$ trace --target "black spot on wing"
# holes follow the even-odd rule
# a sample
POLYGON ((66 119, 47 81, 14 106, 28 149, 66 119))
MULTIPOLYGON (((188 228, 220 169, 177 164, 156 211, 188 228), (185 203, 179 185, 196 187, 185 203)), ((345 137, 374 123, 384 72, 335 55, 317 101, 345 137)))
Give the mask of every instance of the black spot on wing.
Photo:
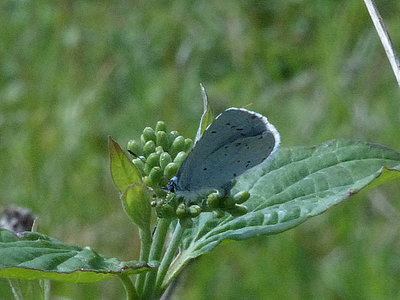
POLYGON ((269 155, 274 146, 274 139, 271 141, 271 132, 269 129, 267 121, 263 116, 249 111, 237 109, 229 109, 218 116, 214 122, 208 126, 205 132, 192 151, 189 156, 181 174, 182 175, 181 186, 184 189, 191 189, 195 190, 207 187, 219 188, 226 184, 232 179, 265 160, 269 155))

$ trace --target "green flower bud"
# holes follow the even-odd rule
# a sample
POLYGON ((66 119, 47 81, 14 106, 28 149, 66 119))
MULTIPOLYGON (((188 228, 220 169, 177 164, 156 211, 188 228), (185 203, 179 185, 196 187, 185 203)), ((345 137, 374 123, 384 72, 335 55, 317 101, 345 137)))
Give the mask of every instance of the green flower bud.
POLYGON ((196 205, 191 205, 189 208, 189 215, 192 217, 196 217, 200 214, 202 210, 200 206, 196 205))
POLYGON ((185 146, 185 139, 183 136, 179 136, 175 138, 169 150, 169 152, 171 155, 171 156, 175 157, 175 155, 179 152, 184 150, 185 146))
POLYGON ((152 168, 148 176, 152 184, 149 185, 151 186, 159 186, 161 181, 163 177, 163 173, 160 167, 155 167, 153 168, 152 168))
POLYGON ((171 218, 176 217, 175 211, 173 207, 171 205, 167 204, 166 204, 161 207, 157 209, 156 207, 157 216, 160 218, 171 218))
POLYGON ((163 152, 162 154, 161 152, 159 163, 160 167, 164 170, 167 165, 172 162, 172 159, 168 152, 163 152))
POLYGON ((240 216, 246 214, 248 212, 248 208, 245 206, 240 204, 236 204, 233 209, 231 209, 228 211, 231 215, 236 216, 240 216))
POLYGON ((182 204, 179 204, 176 210, 176 215, 179 217, 184 217, 186 214, 186 208, 185 204, 181 203, 182 204))
POLYGON ((143 134, 141 134, 140 139, 141 144, 144 145, 146 142, 145 138, 143 134))
POLYGON ((169 131, 168 138, 169 140, 171 144, 172 144, 172 143, 175 139, 175 138, 179 136, 179 132, 177 131, 171 131, 170 133, 169 131))
POLYGON ((238 204, 239 204, 243 203, 249 199, 250 195, 251 194, 247 191, 243 191, 236 193, 233 197, 234 201, 238 204))
POLYGON ((145 165, 142 159, 140 158, 136 158, 132 160, 132 163, 142 172, 144 172, 144 167, 145 165))
POLYGON ((187 155, 187 153, 182 151, 180 152, 176 155, 176 156, 174 160, 174 163, 178 164, 180 166, 185 159, 186 159, 187 155))
POLYGON ((152 201, 156 203, 155 204, 153 207, 155 207, 157 215, 160 218, 165 218, 177 216, 175 215, 175 211, 172 206, 168 204, 166 200, 160 200, 158 201, 152 201))
POLYGON ((153 152, 152 154, 151 152, 146 161, 148 165, 150 165, 152 167, 159 166, 160 154, 156 153, 153 152))
POLYGON ((210 193, 207 197, 207 205, 211 208, 219 208, 221 205, 221 195, 217 192, 212 192, 214 193, 210 193))
POLYGON ((144 145, 143 148, 143 152, 146 157, 151 153, 155 152, 155 145, 154 141, 150 140, 151 141, 147 141, 144 145))
POLYGON ((152 168, 153 167, 146 162, 144 165, 143 172, 144 170, 144 173, 148 175, 150 172, 152 168))
POLYGON ((228 210, 231 209, 235 207, 236 203, 235 199, 231 196, 228 195, 221 198, 220 203, 222 203, 222 207, 228 210))
POLYGON ((158 121, 155 127, 155 131, 157 132, 162 131, 166 132, 166 126, 164 122, 162 121, 158 121))
POLYGON ((167 133, 163 131, 158 131, 156 134, 156 144, 159 146, 163 147, 164 150, 167 151, 169 150, 170 142, 167 133))
POLYGON ((193 143, 192 139, 186 138, 185 141, 184 150, 185 152, 189 152, 191 149, 193 145, 193 143))
POLYGON ((146 142, 150 140, 155 142, 156 140, 156 135, 154 129, 150 127, 146 127, 143 131, 143 137, 146 142))
POLYGON ((127 145, 127 149, 133 153, 134 155, 139 156, 143 154, 143 148, 141 142, 134 140, 130 140, 127 145))
POLYGON ((171 178, 177 174, 179 167, 176 163, 168 163, 164 169, 164 176, 167 178, 171 178))
POLYGON ((163 148, 161 147, 163 146, 158 146, 155 148, 155 152, 160 155, 160 154, 164 152, 163 148))

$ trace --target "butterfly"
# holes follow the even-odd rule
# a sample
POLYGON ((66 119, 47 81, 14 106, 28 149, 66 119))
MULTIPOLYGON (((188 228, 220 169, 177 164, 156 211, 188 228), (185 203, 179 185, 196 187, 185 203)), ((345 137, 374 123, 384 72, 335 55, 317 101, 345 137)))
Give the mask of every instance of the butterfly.
POLYGON ((193 199, 213 189, 225 192, 229 190, 232 185, 232 180, 246 171, 268 159, 278 148, 280 141, 280 135, 274 126, 268 122, 267 118, 260 114, 243 108, 228 108, 216 117, 213 123, 209 125, 183 162, 176 176, 171 179, 168 184, 168 190, 182 196, 186 199, 193 199))

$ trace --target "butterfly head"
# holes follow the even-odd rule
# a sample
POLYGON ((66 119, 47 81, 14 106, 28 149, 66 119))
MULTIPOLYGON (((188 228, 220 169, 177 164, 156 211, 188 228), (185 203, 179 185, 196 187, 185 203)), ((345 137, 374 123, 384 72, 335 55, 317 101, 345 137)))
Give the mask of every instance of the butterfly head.
POLYGON ((172 177, 168 182, 167 185, 167 190, 172 193, 174 193, 176 191, 177 183, 177 176, 172 177))

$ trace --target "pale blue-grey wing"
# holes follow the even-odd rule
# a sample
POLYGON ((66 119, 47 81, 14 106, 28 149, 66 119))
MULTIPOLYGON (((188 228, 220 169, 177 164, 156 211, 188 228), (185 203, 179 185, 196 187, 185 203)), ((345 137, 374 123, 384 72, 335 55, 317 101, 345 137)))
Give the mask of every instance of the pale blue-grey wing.
POLYGON ((273 125, 269 123, 265 117, 257 113, 243 109, 235 108, 230 108, 219 115, 215 120, 207 129, 183 163, 177 175, 177 182, 176 189, 182 191, 193 191, 200 190, 204 188, 214 188, 219 189, 225 187, 232 179, 265 160, 276 150, 280 141, 279 134, 273 125))

